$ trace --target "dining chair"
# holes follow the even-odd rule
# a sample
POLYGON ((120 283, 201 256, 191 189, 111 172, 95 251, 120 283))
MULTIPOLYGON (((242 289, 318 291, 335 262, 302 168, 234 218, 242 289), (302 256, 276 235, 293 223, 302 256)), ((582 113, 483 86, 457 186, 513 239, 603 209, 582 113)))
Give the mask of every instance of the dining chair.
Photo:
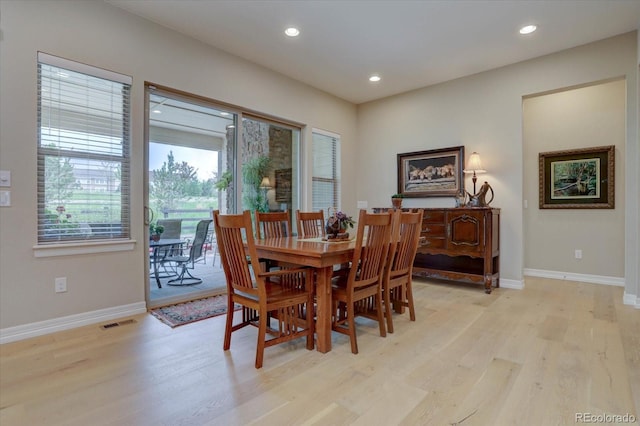
POLYGON ((415 310, 412 289, 412 275, 413 265, 419 243, 422 226, 423 209, 419 209, 414 213, 397 211, 394 215, 390 250, 382 284, 383 291, 384 309, 387 325, 387 332, 393 333, 392 307, 397 312, 402 312, 404 307, 408 307, 411 322, 415 320, 415 310))
POLYGON ((291 237, 291 220, 289 210, 282 212, 263 212, 257 211, 255 212, 256 224, 256 237, 259 239, 264 238, 291 237))
POLYGON ((221 215, 217 209, 214 213, 214 224, 219 246, 221 260, 227 283, 228 306, 223 347, 225 351, 230 349, 232 333, 248 325, 256 326, 258 331, 255 367, 262 368, 265 348, 306 336, 306 348, 310 350, 314 349, 313 295, 309 277, 311 271, 306 268, 284 268, 269 273, 261 268, 260 262, 251 262, 250 259, 258 259, 254 239, 250 211, 235 215, 221 215), (234 325, 234 307, 236 303, 242 305, 242 321, 234 325), (275 319, 268 313, 277 311, 278 328, 270 328, 270 322, 275 319), (267 334, 274 337, 267 339, 267 334))
MULTIPOLYGON (((282 212, 263 212, 255 211, 256 227, 256 239, 267 238, 287 237, 291 236, 291 220, 289 210, 282 212)), ((281 262, 260 259, 259 261, 265 263, 266 269, 267 271, 274 267, 280 266, 281 262)))
POLYGON ((378 321, 380 333, 382 337, 386 336, 382 304, 381 286, 391 240, 392 218, 392 213, 368 213, 364 210, 360 210, 354 252, 349 271, 347 276, 341 275, 334 278, 332 284, 332 330, 349 335, 352 353, 358 354, 355 325, 355 316, 364 316, 378 321))
POLYGON ((167 281, 167 285, 194 285, 202 283, 202 278, 194 277, 189 271, 189 269, 193 269, 195 261, 199 259, 203 254, 203 247, 205 243, 208 229, 212 221, 213 220, 210 219, 206 220, 201 220, 197 223, 194 239, 189 250, 189 255, 179 255, 167 256, 165 259, 166 262, 173 262, 180 268, 180 272, 176 278, 167 281))
POLYGON ((308 238, 323 237, 326 235, 325 226, 324 214, 322 210, 311 212, 303 212, 299 210, 296 210, 296 217, 297 233, 299 238, 308 238))

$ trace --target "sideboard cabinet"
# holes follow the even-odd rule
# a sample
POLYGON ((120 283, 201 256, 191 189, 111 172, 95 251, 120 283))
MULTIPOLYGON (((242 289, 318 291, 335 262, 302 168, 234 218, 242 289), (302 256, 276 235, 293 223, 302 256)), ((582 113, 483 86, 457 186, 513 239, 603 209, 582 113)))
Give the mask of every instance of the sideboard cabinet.
POLYGON ((458 281, 484 284, 485 292, 490 294, 493 286, 499 287, 499 229, 500 209, 487 207, 480 208, 424 208, 421 239, 414 263, 413 274, 417 276, 430 277, 458 281))
MULTIPOLYGON (((413 272, 414 276, 430 277, 455 281, 484 284, 485 292, 490 294, 493 286, 499 287, 500 227, 500 209, 488 207, 464 208, 424 208, 421 238, 414 263, 413 272)), ((385 211, 389 208, 373 208, 379 212, 385 211)))

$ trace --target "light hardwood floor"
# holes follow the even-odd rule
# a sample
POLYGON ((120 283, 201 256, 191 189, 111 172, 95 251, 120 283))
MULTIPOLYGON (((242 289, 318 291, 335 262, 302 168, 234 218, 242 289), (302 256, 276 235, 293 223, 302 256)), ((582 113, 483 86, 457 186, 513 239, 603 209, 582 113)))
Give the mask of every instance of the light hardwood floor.
POLYGON ((137 316, 134 323, 105 330, 95 325, 0 346, 0 425, 284 425, 288 424, 321 425, 575 425, 576 413, 640 416, 640 310, 621 304, 623 288, 527 277, 525 290, 497 289, 488 296, 480 287, 415 281, 417 322, 410 322, 407 314, 394 317, 395 333, 381 339, 376 323, 364 319, 357 322, 360 354, 352 355, 347 336, 333 334, 333 351, 326 354, 306 350, 304 339, 266 349, 263 369, 254 369, 256 329, 249 327, 234 333, 230 352, 222 351, 224 316, 172 329, 148 314, 137 316))

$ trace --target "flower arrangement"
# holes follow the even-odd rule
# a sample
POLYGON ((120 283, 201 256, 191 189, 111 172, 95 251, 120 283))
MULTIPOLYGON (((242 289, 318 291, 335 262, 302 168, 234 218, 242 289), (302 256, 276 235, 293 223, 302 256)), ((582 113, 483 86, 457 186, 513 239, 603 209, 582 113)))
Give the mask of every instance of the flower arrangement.
POLYGON ((345 232, 347 228, 353 228, 355 223, 352 217, 348 215, 341 211, 336 211, 332 215, 331 210, 333 209, 329 209, 329 217, 326 224, 326 233, 329 235, 337 235, 345 232))
POLYGON ((337 211, 339 212, 336 212, 335 216, 337 220, 340 225, 340 229, 342 229, 353 228, 355 223, 357 223, 353 220, 352 216, 349 216, 341 211, 337 211))

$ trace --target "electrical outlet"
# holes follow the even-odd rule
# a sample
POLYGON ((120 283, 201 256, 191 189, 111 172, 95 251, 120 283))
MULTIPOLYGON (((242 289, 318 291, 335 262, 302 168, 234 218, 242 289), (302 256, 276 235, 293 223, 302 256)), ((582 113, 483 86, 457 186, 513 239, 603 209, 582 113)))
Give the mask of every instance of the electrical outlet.
POLYGON ((578 259, 582 259, 582 250, 578 249, 576 249, 575 252, 575 258, 578 259))
POLYGON ((58 293, 66 292, 67 290, 67 278, 65 277, 58 277, 60 278, 55 278, 55 292, 58 293))

